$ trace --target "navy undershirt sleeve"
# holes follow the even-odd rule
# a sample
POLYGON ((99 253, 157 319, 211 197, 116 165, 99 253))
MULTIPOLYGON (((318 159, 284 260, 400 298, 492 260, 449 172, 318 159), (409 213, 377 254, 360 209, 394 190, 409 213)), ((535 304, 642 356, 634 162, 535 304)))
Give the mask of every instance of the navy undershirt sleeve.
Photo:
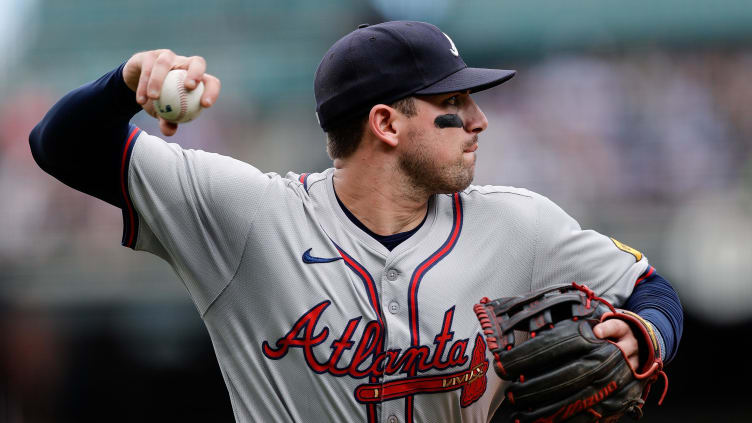
POLYGON ((130 119, 142 109, 135 99, 135 93, 126 86, 122 77, 123 65, 96 80, 72 91, 59 100, 32 131, 29 138, 32 155, 42 169, 70 187, 94 196, 123 209, 125 204, 120 184, 120 171, 123 149, 128 133, 130 119))
POLYGON ((663 359, 664 363, 670 362, 676 354, 683 330, 683 311, 680 301, 676 292, 667 280, 666 280, 655 272, 636 286, 623 308, 636 313, 653 324, 662 336, 665 346, 665 355, 663 359))

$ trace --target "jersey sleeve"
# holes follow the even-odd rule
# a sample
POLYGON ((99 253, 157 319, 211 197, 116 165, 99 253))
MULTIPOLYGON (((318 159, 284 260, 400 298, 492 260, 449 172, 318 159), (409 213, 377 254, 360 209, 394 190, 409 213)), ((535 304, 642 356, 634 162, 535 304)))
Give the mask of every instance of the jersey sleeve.
POLYGON ((623 304, 632 292, 639 277, 644 273, 648 266, 647 258, 640 252, 616 240, 592 230, 583 230, 577 222, 553 202, 542 196, 537 196, 538 207, 536 244, 532 283, 532 290, 555 284, 576 282, 587 285, 599 295, 616 306, 623 304))
POLYGON ((202 316, 215 299, 232 279, 243 255, 246 239, 256 212, 271 179, 249 164, 222 155, 196 150, 187 150, 131 126, 123 161, 123 190, 126 195, 126 205, 123 209, 124 221, 123 245, 152 253, 166 260, 184 283, 202 316))

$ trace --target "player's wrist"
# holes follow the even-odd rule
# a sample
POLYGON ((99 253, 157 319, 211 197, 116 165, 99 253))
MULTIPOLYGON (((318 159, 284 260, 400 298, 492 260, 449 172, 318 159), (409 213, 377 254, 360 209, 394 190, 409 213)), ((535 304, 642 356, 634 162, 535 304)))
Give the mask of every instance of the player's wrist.
POLYGON ((654 333, 659 347, 657 353, 659 360, 663 361, 665 354, 666 349, 665 344, 663 337, 657 327, 653 323, 646 319, 643 319, 652 330, 653 334, 654 333))
POLYGON ((129 115, 129 118, 142 110, 142 106, 136 101, 135 92, 129 87, 124 78, 124 70, 128 62, 124 62, 117 68, 113 72, 110 82, 112 89, 111 94, 114 101, 119 105, 120 105, 124 113, 129 115))

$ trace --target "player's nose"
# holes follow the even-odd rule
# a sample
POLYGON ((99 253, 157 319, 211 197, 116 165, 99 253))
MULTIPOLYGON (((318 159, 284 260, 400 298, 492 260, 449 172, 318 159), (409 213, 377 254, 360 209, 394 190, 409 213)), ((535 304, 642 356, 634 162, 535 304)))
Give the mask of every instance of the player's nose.
POLYGON ((465 128, 466 131, 475 133, 479 133, 483 131, 487 128, 488 124, 487 118, 483 112, 469 95, 466 104, 466 108, 464 120, 465 128))

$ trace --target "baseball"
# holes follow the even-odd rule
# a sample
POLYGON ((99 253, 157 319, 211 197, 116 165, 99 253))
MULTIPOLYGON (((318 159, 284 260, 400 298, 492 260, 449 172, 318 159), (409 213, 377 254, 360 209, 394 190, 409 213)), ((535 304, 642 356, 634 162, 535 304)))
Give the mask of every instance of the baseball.
POLYGON ((184 81, 187 74, 187 70, 177 69, 169 71, 163 83, 159 99, 154 101, 154 106, 157 114, 166 120, 175 123, 181 123, 188 122, 196 118, 200 113, 201 109, 200 100, 204 90, 204 86, 203 82, 199 82, 198 86, 192 91, 188 91, 184 85, 184 81))

